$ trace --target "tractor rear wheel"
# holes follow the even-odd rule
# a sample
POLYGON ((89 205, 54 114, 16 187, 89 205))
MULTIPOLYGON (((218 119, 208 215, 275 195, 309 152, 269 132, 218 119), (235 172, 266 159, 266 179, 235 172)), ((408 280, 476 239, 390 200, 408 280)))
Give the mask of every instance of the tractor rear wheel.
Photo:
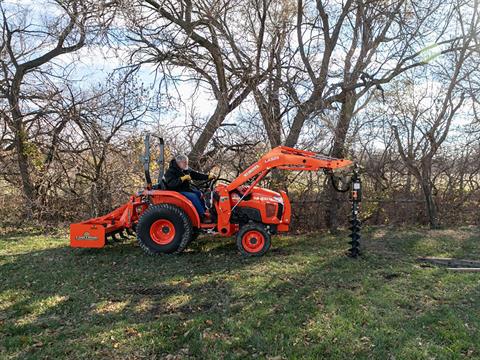
POLYGON ((270 235, 266 230, 264 225, 255 223, 249 223, 249 224, 242 226, 240 230, 237 234, 236 239, 237 247, 241 254, 245 256, 261 256, 265 254, 269 249, 271 244, 271 239, 270 235))
POLYGON ((161 204, 148 207, 141 216, 136 227, 137 235, 137 239, 141 248, 149 255, 179 253, 183 251, 191 238, 193 230, 191 222, 188 216, 183 210, 176 206, 171 204, 161 204))

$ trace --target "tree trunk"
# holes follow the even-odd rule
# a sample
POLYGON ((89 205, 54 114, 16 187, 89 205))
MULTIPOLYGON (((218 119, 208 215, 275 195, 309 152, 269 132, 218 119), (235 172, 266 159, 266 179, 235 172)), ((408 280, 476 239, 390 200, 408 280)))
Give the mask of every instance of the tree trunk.
POLYGON ((265 125, 267 129, 267 132, 272 149, 273 148, 281 145, 281 133, 280 124, 278 119, 270 118, 268 122, 268 126, 266 123, 265 125))
POLYGON ((26 140, 26 133, 24 129, 23 123, 21 120, 17 120, 14 127, 15 133, 15 146, 17 155, 17 159, 22 185, 22 189, 25 200, 25 215, 28 219, 32 218, 36 204, 35 189, 31 179, 29 168, 29 162, 27 145, 26 140))
POLYGON ((431 229, 436 229, 440 227, 438 216, 438 210, 433 197, 432 191, 432 187, 429 179, 422 179, 422 189, 425 197, 426 203, 426 207, 429 223, 431 229))
POLYGON ((25 200, 25 217, 31 219, 35 211, 34 211, 36 204, 36 191, 32 181, 29 166, 29 161, 27 141, 27 135, 23 120, 23 116, 20 109, 19 102, 20 85, 24 75, 23 71, 17 71, 13 79, 10 91, 8 98, 11 108, 12 122, 12 126, 14 134, 14 142, 17 155, 17 159, 22 185, 22 189, 25 200))
POLYGON ((285 142, 285 146, 291 147, 295 147, 297 143, 304 123, 307 118, 311 113, 308 106, 304 106, 300 105, 298 111, 295 116, 291 127, 289 133, 285 142))
MULTIPOLYGON (((335 135, 334 142, 331 153, 332 156, 338 158, 343 158, 345 155, 345 143, 350 124, 356 104, 357 98, 355 92, 350 92, 346 94, 344 102, 342 104, 339 120, 335 130, 335 135)), ((326 193, 327 199, 327 207, 325 217, 326 223, 331 233, 336 233, 338 230, 338 219, 339 201, 346 195, 338 193, 332 186, 327 189, 326 193)))
POLYGON ((194 145, 189 155, 189 159, 193 166, 198 166, 201 157, 213 136, 216 131, 220 126, 229 112, 229 107, 227 103, 220 101, 217 104, 215 111, 209 119, 198 139, 194 145))
POLYGON ((281 119, 279 115, 279 109, 275 108, 278 106, 276 102, 272 104, 266 100, 259 90, 255 89, 254 92, 254 96, 266 131, 270 144, 272 148, 281 145, 281 119))

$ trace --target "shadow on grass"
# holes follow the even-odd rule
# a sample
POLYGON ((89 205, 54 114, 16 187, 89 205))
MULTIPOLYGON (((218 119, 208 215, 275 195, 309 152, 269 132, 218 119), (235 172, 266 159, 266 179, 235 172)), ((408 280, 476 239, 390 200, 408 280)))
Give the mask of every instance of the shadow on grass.
POLYGON ((8 242, 19 241, 27 237, 38 236, 53 235, 58 234, 58 229, 53 230, 48 228, 43 229, 39 228, 31 228, 33 229, 26 228, 16 229, 8 228, 4 231, 0 231, 0 242, 8 242))
POLYGON ((359 358, 374 357, 420 358, 435 354, 448 355, 450 350, 479 355, 473 336, 479 333, 473 324, 470 330, 460 329, 463 324, 479 320, 478 283, 467 275, 463 289, 455 277, 439 270, 419 270, 411 260, 425 236, 420 233, 406 234, 405 239, 388 230, 377 238, 377 230, 365 233, 368 252, 362 259, 354 260, 344 257, 345 239, 315 236, 279 239, 270 253, 263 258, 243 259, 236 254, 234 242, 230 239, 214 241, 202 237, 188 252, 177 256, 146 257, 133 242, 116 244, 100 250, 83 250, 60 247, 20 254, 0 266, 0 273, 5 280, 0 286, 2 293, 20 293, 1 309, 6 314, 1 332, 6 353, 23 357, 157 357, 169 353, 206 358, 263 356, 359 358), (397 254, 392 257, 383 255, 385 251, 397 254), (376 241, 388 242, 377 247, 376 241), (456 329, 456 336, 449 328, 456 329))
POLYGON ((421 256, 440 256, 458 258, 466 257, 473 259, 480 259, 480 231, 476 228, 465 228, 454 230, 449 229, 443 230, 432 230, 425 228, 420 228, 403 230, 389 227, 384 228, 374 228, 369 230, 362 241, 366 252, 370 252, 407 260, 421 256))

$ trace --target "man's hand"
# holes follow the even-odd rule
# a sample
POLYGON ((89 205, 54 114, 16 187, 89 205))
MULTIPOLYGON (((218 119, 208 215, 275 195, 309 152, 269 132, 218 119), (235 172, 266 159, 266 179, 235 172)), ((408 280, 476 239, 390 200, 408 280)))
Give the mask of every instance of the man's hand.
POLYGON ((191 176, 187 174, 188 175, 181 176, 180 178, 182 182, 189 181, 191 181, 191 176))
POLYGON ((216 178, 217 177, 213 174, 208 174, 208 180, 212 180, 216 178))

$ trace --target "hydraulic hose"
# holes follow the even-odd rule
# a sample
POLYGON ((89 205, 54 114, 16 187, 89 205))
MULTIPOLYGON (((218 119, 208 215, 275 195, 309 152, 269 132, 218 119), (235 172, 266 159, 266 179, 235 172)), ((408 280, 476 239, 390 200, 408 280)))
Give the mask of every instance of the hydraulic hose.
POLYGON ((340 180, 340 177, 336 177, 336 176, 332 174, 330 175, 331 181, 331 183, 334 189, 338 192, 344 193, 349 191, 351 186, 351 185, 350 181, 347 182, 347 186, 344 188, 339 187, 338 184, 340 180))

